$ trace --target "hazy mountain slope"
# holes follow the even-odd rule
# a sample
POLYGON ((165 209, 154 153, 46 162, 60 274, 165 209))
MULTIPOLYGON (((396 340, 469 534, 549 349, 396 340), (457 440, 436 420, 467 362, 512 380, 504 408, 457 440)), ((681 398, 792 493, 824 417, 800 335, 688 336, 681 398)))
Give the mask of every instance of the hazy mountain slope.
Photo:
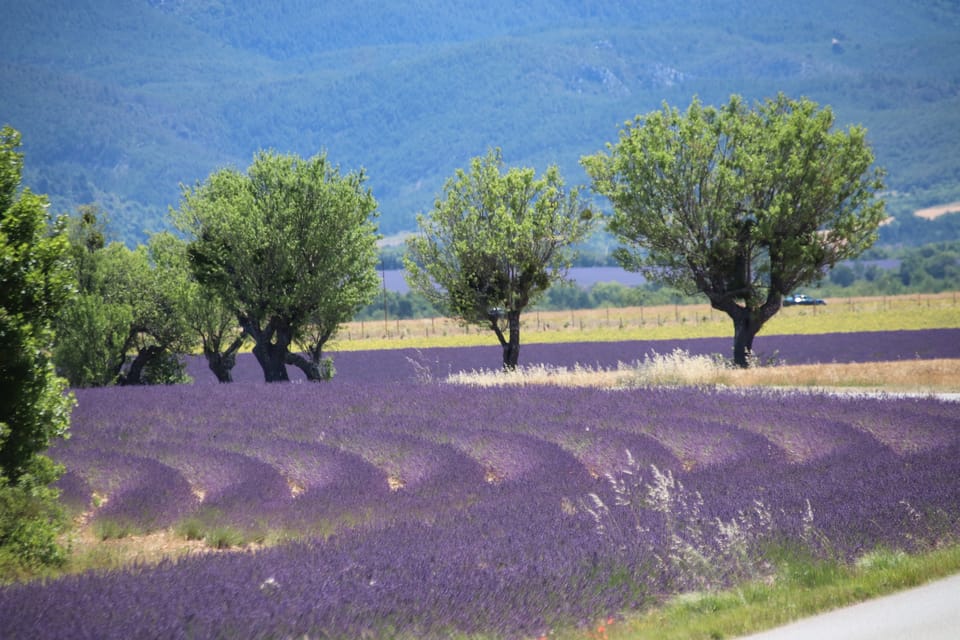
POLYGON ((180 182, 194 183, 224 164, 245 168, 256 150, 266 147, 308 155, 324 150, 347 170, 365 166, 382 211, 381 226, 386 233, 412 228, 415 213, 429 208, 447 176, 491 145, 501 146, 510 165, 560 165, 571 183, 585 180, 577 160, 615 139, 622 122, 667 102, 685 108, 693 95, 717 104, 736 92, 755 99, 780 91, 833 105, 840 123, 865 123, 891 187, 902 195, 890 199, 893 212, 960 197, 960 6, 950 1, 851 3, 812 0, 806 3, 691 0, 644 2, 416 2, 317 3, 306 0, 35 0, 2 8, 8 26, 0 43, 0 119, 23 131, 28 181, 38 190, 51 194, 60 209, 97 199, 111 213, 114 229, 130 240, 162 224, 166 208, 177 203, 180 182))

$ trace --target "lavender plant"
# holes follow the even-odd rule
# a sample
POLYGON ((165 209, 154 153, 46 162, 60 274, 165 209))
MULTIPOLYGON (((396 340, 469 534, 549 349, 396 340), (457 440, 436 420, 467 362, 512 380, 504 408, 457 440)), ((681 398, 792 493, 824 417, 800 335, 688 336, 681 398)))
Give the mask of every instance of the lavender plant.
MULTIPOLYGON (((803 364, 823 362, 863 362, 960 357, 960 329, 931 329, 927 330, 823 334, 817 335, 760 335, 755 339, 754 352, 761 361, 773 359, 782 364, 803 364)), ((388 382, 440 380, 457 371, 476 371, 494 368, 499 362, 491 363, 488 349, 481 347, 460 347, 366 351, 346 351, 334 353, 338 379, 359 382, 388 382)), ((679 348, 694 356, 729 358, 730 346, 727 338, 696 338, 682 340, 531 344, 524 346, 524 361, 531 365, 548 365, 571 368, 578 365, 615 369, 619 363, 641 362, 653 353, 667 353, 679 348)), ((259 382, 263 374, 251 354, 239 354, 233 380, 240 382, 259 382)), ((188 359, 187 373, 198 384, 214 384, 217 380, 208 370, 202 357, 188 359)), ((298 370, 290 370, 292 380, 304 379, 298 370)))
POLYGON ((876 549, 913 550, 955 538, 960 531, 960 418, 957 406, 932 399, 844 399, 823 395, 644 388, 619 391, 541 387, 481 389, 398 381, 352 383, 339 362, 340 377, 330 385, 267 385, 262 383, 78 390, 71 439, 53 447, 50 455, 68 467, 62 486, 94 519, 134 513, 144 530, 200 522, 200 534, 239 530, 245 539, 296 539, 255 552, 212 554, 0 588, 0 614, 5 638, 229 637, 446 637, 477 632, 499 637, 530 637, 689 589, 711 587, 767 572, 766 542, 805 546, 812 554, 853 561, 876 549), (592 493, 600 500, 584 505, 579 499, 592 493))

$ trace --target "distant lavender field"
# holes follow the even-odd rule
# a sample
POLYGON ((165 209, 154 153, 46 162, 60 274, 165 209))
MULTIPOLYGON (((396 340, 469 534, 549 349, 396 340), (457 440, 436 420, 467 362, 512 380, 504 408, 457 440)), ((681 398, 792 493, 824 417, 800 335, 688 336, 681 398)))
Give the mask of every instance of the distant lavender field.
MULTIPOLYGON (((930 330, 824 334, 820 335, 760 335, 755 340, 754 349, 762 360, 773 359, 784 364, 865 362, 941 358, 960 358, 960 329, 934 329, 930 330)), ((500 349, 492 333, 490 346, 457 348, 409 349, 329 353, 334 357, 338 380, 364 382, 394 382, 415 380, 419 372, 442 378, 453 372, 498 368, 502 362, 500 349)), ((576 364, 594 367, 615 368, 619 362, 632 363, 653 352, 668 353, 677 348, 685 349, 694 355, 707 354, 732 355, 732 337, 682 340, 539 344, 521 345, 520 365, 545 364, 571 367, 576 364)), ((262 381, 262 371, 250 354, 240 355, 234 374, 235 381, 262 381)), ((217 383, 202 358, 193 358, 188 365, 188 372, 197 383, 217 383)), ((302 373, 294 367, 288 367, 292 379, 303 379, 302 373)))
POLYGON ((796 394, 654 389, 623 391, 550 388, 481 388, 409 382, 409 366, 371 359, 368 366, 403 369, 376 382, 352 373, 362 360, 339 356, 340 378, 325 385, 212 384, 78 390, 72 438, 56 445, 51 454, 69 468, 61 483, 66 503, 89 510, 94 492, 101 498, 92 523, 116 522, 138 532, 162 529, 193 521, 208 527, 233 527, 250 537, 279 531, 299 540, 256 552, 215 554, 0 589, 0 618, 3 638, 349 638, 372 637, 445 638, 460 633, 487 633, 496 638, 535 637, 558 625, 578 624, 676 592, 725 585, 770 571, 761 552, 771 541, 801 545, 818 554, 853 558, 878 546, 913 550, 960 533, 960 406, 931 399, 865 399, 796 394))

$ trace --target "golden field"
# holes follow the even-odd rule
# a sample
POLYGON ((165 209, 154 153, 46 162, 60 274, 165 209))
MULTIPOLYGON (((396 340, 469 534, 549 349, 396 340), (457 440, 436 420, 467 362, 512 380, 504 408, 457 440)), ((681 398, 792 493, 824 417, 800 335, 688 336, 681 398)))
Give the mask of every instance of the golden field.
MULTIPOLYGON (((732 336, 733 329, 729 317, 705 304, 698 304, 564 311, 528 311, 522 315, 521 343, 539 343, 676 339, 732 336)), ((827 305, 785 307, 761 329, 761 335, 960 328, 960 291, 937 294, 827 299, 827 305)), ((387 320, 345 323, 329 345, 331 351, 380 349, 477 346, 496 344, 496 338, 489 329, 475 326, 466 327, 450 318, 387 320)))

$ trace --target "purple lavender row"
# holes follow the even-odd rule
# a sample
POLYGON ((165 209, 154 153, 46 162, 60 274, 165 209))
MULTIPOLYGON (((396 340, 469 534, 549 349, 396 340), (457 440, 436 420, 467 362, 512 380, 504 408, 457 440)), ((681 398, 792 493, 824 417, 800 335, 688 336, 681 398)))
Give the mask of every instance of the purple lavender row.
MULTIPOLYGON (((758 335, 754 345, 756 354, 763 360, 773 360, 785 364, 865 362, 944 358, 960 358, 960 329, 932 329, 928 330, 822 334, 818 335, 758 335)), ((337 371, 337 380, 384 382, 416 380, 426 374, 440 380, 455 372, 499 368, 499 348, 492 341, 489 347, 470 347, 331 352, 337 371)), ((614 368, 620 362, 640 361, 655 352, 663 354, 679 348, 696 355, 730 356, 731 341, 728 337, 674 340, 537 344, 522 345, 521 365, 543 364, 571 367, 577 364, 593 367, 614 368)), ((262 372, 251 354, 240 354, 233 378, 239 382, 262 382, 262 372)), ((188 361, 188 372, 199 385, 217 382, 201 357, 191 357, 188 361)), ((291 379, 302 379, 302 373, 290 367, 291 379)))
POLYGON ((85 512, 95 521, 109 521, 127 528, 145 532, 171 525, 188 513, 195 500, 186 479, 175 470, 154 459, 115 451, 92 449, 78 449, 59 450, 56 459, 67 466, 68 472, 57 485, 64 494, 64 503, 75 512, 85 512))
MULTIPOLYGON (((643 601, 645 589, 681 584, 684 576, 646 572, 644 568, 664 541, 651 540, 637 547, 635 557, 625 558, 600 544, 588 522, 554 507, 564 492, 550 489, 538 498, 515 488, 489 498, 442 527, 406 523, 374 533, 335 539, 325 544, 291 545, 251 555, 191 559, 153 569, 65 579, 43 588, 37 585, 11 589, 0 595, 0 613, 9 614, 11 602, 19 608, 12 620, 25 619, 44 626, 23 628, 22 637, 40 629, 45 637, 118 637, 148 634, 154 637, 181 637, 188 632, 210 637, 242 632, 247 638, 308 633, 339 637, 374 635, 392 629, 438 638, 453 630, 499 632, 509 635, 536 635, 557 622, 575 620, 643 601), (620 575, 620 589, 611 585, 609 575, 620 575)), ((884 515, 883 525, 900 527, 909 524, 910 513, 882 495, 882 486, 866 493, 856 478, 865 471, 878 472, 880 482, 895 482, 897 499, 920 497, 896 466, 882 460, 864 469, 861 459, 844 459, 786 476, 789 484, 777 483, 773 468, 753 476, 746 465, 731 472, 685 478, 688 484, 704 492, 712 514, 726 515, 744 506, 716 489, 747 478, 749 483, 737 486, 737 494, 773 483, 764 498, 772 502, 777 491, 799 486, 814 493, 815 522, 832 540, 861 547, 884 532, 870 522, 884 515), (835 495, 837 481, 853 483, 835 495), (846 470, 838 478, 833 469, 846 470)), ((928 474, 938 476, 946 470, 942 460, 929 460, 936 465, 928 474)), ((11 637, 22 636, 15 627, 11 637)))
MULTIPOLYGON (((509 636, 536 635, 556 624, 574 622, 638 604, 706 578, 669 561, 677 525, 735 519, 760 499, 773 518, 764 535, 819 544, 815 551, 850 557, 881 544, 910 549, 957 530, 960 510, 960 415, 955 406, 931 400, 848 400, 807 394, 745 394, 687 389, 642 389, 625 392, 550 388, 488 389, 408 384, 377 385, 340 383, 331 385, 234 385, 81 391, 72 438, 57 449, 64 458, 95 450, 94 442, 168 461, 188 460, 214 482, 233 459, 234 481, 221 483, 225 516, 243 522, 264 514, 291 523, 298 503, 306 508, 299 526, 326 526, 323 508, 349 515, 333 537, 249 554, 209 557, 0 590, 0 619, 10 620, 9 637, 251 636, 323 635, 342 638, 401 632, 426 638, 481 631, 509 636), (651 463, 684 483, 687 493, 674 492, 692 505, 669 514, 646 508, 641 512, 644 532, 631 530, 628 547, 599 535, 584 498, 593 492, 612 505, 615 497, 602 474, 617 472, 625 462, 622 444, 628 444, 645 483, 653 480, 651 463), (281 484, 297 466, 321 507, 284 494, 281 484), (388 490, 388 472, 412 479, 407 486, 388 490), (195 450, 210 456, 212 471, 205 471, 195 450), (694 491, 703 496, 702 508, 693 504, 694 491)), ((761 566, 757 548, 746 546, 745 559, 730 558, 711 580, 724 583, 761 566)), ((684 543, 724 561, 714 529, 703 528, 684 543)), ((615 509, 608 526, 627 530, 631 513, 615 509)))

